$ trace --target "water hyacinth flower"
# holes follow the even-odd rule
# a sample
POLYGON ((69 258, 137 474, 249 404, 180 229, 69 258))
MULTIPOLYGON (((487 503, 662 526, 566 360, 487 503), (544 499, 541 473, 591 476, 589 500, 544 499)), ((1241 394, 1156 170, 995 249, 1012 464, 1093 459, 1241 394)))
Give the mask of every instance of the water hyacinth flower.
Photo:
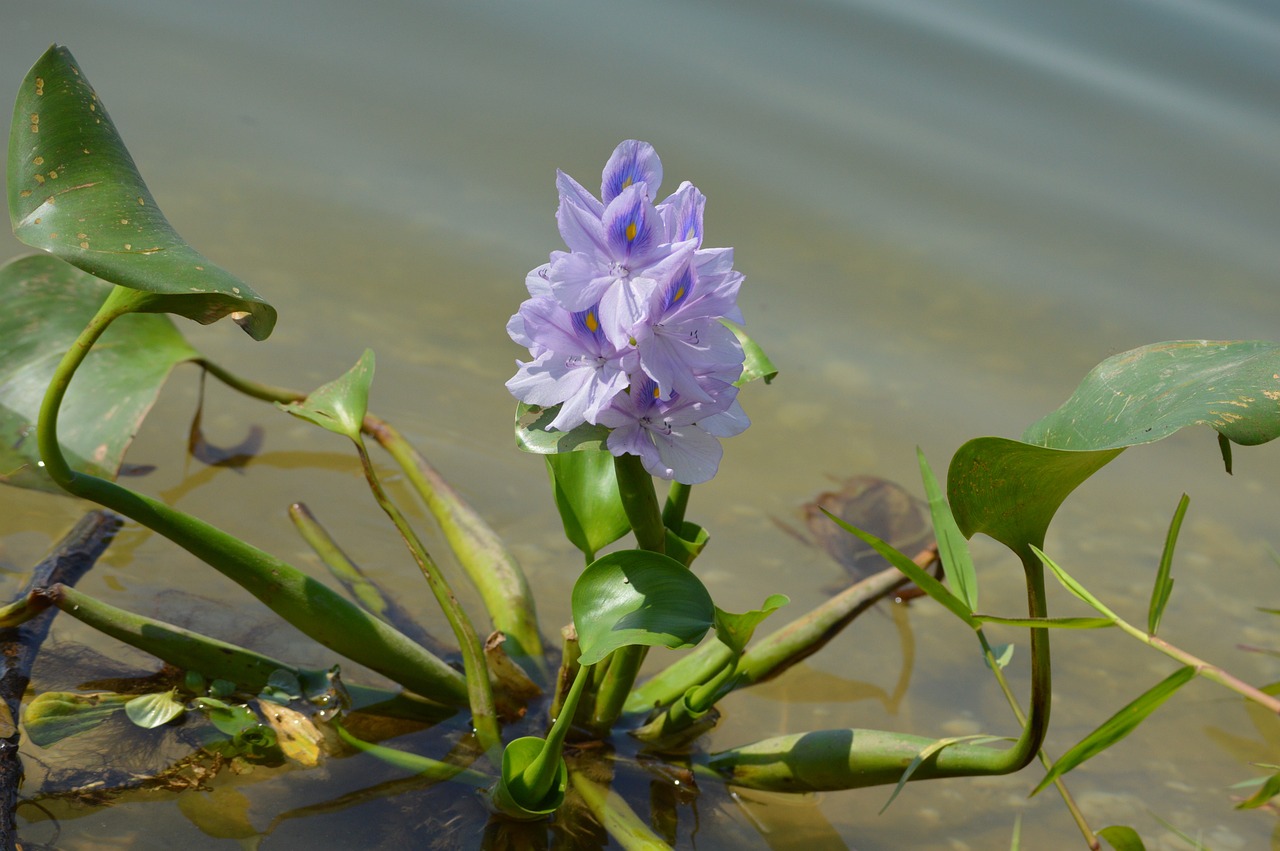
POLYGON ((722 452, 718 439, 742 432, 750 422, 735 399, 744 356, 740 343, 721 319, 743 322, 736 298, 744 277, 732 268, 732 248, 702 248, 705 196, 687 181, 663 201, 654 202, 663 177, 660 159, 650 144, 630 139, 617 146, 603 170, 599 198, 562 171, 557 173, 559 231, 569 251, 557 251, 526 277, 529 297, 507 324, 509 336, 531 353, 506 386, 521 402, 542 407, 561 405, 549 429, 567 431, 587 423, 612 429, 606 445, 614 455, 637 454, 651 474, 689 484, 706 481, 715 474, 722 452))

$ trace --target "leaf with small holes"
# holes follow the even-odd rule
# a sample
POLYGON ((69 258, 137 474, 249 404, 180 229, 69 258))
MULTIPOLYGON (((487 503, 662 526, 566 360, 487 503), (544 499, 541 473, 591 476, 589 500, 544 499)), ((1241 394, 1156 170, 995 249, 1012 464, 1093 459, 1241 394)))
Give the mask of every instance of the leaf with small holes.
MULTIPOLYGON (((31 255, 13 260, 0 269, 0 395, 0 482, 55 493, 64 493, 41 468, 35 430, 41 402, 56 365, 111 290, 111 285, 48 255, 31 255)), ((58 439, 70 464, 76 470, 114 480, 122 466, 125 453, 174 366, 201 358, 177 331, 169 317, 160 315, 128 315, 116 320, 87 355, 68 390, 59 419, 58 439)))
POLYGON ((207 325, 229 315, 257 340, 270 335, 277 313, 246 284, 205 257, 179 237, 158 207, 99 98, 66 48, 54 45, 37 61, 21 85, 15 106, 7 165, 8 205, 15 236, 27 245, 47 251, 103 280, 148 294, 140 311, 174 313, 207 325))

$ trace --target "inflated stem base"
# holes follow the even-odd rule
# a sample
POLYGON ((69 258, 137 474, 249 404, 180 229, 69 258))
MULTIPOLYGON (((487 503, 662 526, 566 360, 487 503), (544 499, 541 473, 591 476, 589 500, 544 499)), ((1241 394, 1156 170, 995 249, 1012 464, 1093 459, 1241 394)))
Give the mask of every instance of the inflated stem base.
MULTIPOLYGON (((714 754, 709 759, 708 766, 732 785, 761 790, 788 792, 832 791, 896 783, 915 758, 923 751, 937 743, 933 739, 891 732, 856 729, 834 729, 779 737, 714 754)), ((1009 751, 971 744, 957 743, 939 750, 921 763, 912 774, 911 780, 956 776, 988 775, 1010 773, 1023 766, 1010 758, 1009 751)))

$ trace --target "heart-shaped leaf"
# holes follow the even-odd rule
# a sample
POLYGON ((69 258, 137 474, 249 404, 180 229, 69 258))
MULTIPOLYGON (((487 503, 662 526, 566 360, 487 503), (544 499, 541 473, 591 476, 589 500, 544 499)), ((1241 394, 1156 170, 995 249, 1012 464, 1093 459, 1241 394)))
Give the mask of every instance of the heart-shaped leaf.
POLYGON ((581 665, 595 664, 617 648, 631 645, 664 646, 677 649, 696 645, 715 622, 715 607, 704 585, 687 568, 667 556, 643 550, 627 550, 606 555, 587 567, 576 582, 572 594, 572 611, 582 653, 581 665))
POLYGON ((341 377, 322 386, 308 395, 304 400, 278 406, 284 411, 335 433, 342 434, 357 442, 361 440, 361 429, 368 405, 368 395, 374 372, 375 362, 373 351, 367 348, 357 364, 341 377))
POLYGON ((774 594, 767 598, 760 609, 739 614, 730 613, 716 607, 715 624, 717 638, 731 649, 735 656, 741 655, 750 641, 756 628, 774 611, 790 602, 786 595, 774 594))
POLYGON ((10 136, 7 175, 9 212, 15 235, 26 244, 48 252, 104 280, 149 294, 139 310, 174 313, 207 324, 230 314, 254 339, 266 339, 277 320, 275 311, 246 284, 201 255, 174 231, 151 195, 100 99, 67 49, 54 44, 33 66, 19 89, 10 136))
MULTIPOLYGON (((112 289, 111 285, 45 254, 14 259, 0 269, 0 299, 6 307, 0 314, 0 482, 57 493, 63 492, 41 469, 35 431, 41 401, 56 365, 112 289)), ((83 361, 62 405, 58 437, 72 468, 113 480, 121 469, 125 452, 175 364, 199 359, 199 354, 185 342, 168 317, 157 315, 127 315, 115 321, 83 361)))

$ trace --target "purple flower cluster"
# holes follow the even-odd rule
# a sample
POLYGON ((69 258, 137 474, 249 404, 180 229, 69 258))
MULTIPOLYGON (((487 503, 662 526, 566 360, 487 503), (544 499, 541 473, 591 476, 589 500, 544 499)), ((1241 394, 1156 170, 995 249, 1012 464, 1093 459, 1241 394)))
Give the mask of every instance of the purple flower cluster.
POLYGON ((615 455, 638 454, 649 473, 691 485, 714 477, 722 452, 718 438, 740 434, 750 423, 735 397, 744 357, 741 345, 720 319, 743 321, 736 302, 743 276, 732 268, 732 248, 702 248, 704 196, 687 181, 660 203, 654 203, 662 178, 662 165, 652 145, 631 139, 618 145, 604 168, 599 200, 567 174, 557 172, 559 230, 569 250, 552 252, 549 262, 531 271, 525 280, 530 295, 506 326, 512 339, 529 350, 532 361, 518 362, 518 372, 505 386, 523 403, 545 407, 561 405, 549 428, 567 431, 587 422, 611 428, 606 447, 615 455))

